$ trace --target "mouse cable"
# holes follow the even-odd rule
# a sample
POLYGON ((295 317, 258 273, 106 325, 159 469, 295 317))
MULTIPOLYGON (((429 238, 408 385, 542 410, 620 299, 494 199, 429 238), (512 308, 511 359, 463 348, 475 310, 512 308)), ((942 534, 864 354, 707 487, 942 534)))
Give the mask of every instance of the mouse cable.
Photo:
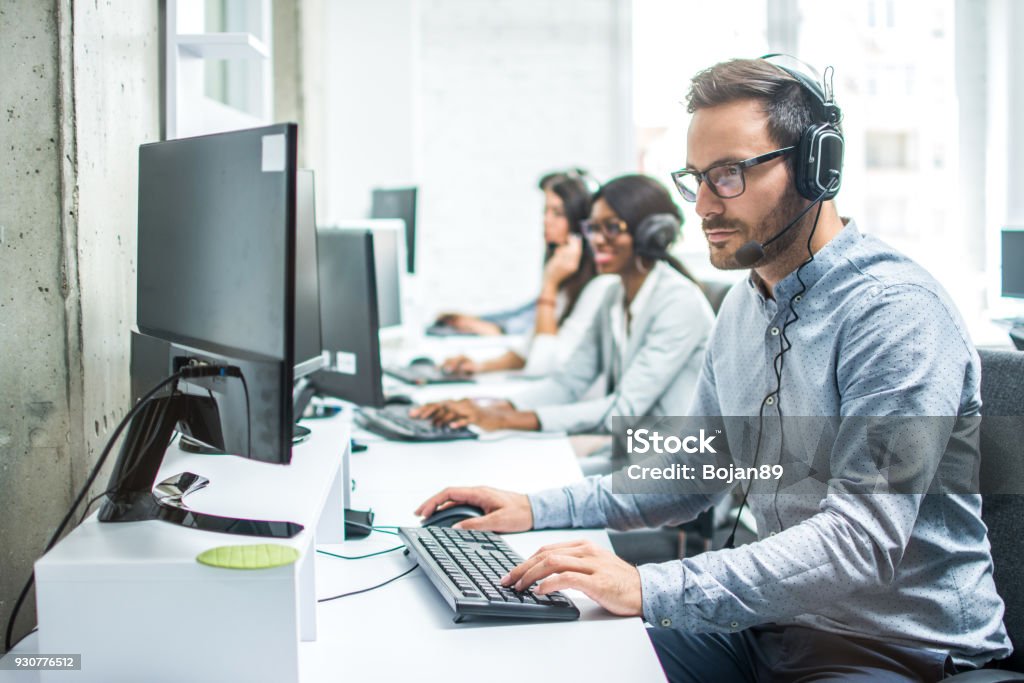
POLYGON ((328 551, 317 549, 316 552, 321 554, 340 559, 347 560, 359 560, 387 554, 406 547, 404 544, 383 550, 358 556, 347 556, 333 553, 328 551))
POLYGON ((397 531, 392 531, 387 528, 376 526, 372 526, 353 521, 345 520, 345 525, 353 526, 368 530, 369 532, 376 531, 382 533, 394 535, 398 535, 397 531))
POLYGON ((379 584, 366 588, 337 595, 326 598, 318 599, 317 602, 322 603, 363 593, 369 592, 387 585, 411 573, 420 566, 417 562, 411 567, 402 573, 387 580, 379 584))

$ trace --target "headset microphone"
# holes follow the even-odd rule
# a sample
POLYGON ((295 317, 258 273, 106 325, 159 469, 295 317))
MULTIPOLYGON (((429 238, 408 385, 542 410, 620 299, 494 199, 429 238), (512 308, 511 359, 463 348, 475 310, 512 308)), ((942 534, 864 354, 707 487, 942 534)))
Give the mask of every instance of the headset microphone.
POLYGON ((736 252, 734 258, 742 267, 751 267, 760 261, 765 255, 764 249, 791 229, 815 206, 824 199, 825 195, 829 193, 838 181, 838 172, 832 171, 833 179, 817 198, 812 201, 792 220, 781 230, 772 237, 763 243, 752 240, 741 246, 736 252))

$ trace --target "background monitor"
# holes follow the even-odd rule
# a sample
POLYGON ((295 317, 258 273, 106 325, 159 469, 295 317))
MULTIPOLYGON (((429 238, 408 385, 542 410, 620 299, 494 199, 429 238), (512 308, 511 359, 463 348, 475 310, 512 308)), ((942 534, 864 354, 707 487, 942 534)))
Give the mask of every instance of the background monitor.
POLYGON ((387 189, 374 189, 372 193, 371 218, 378 219, 400 219, 405 222, 406 269, 408 273, 415 273, 416 216, 417 208, 417 187, 412 187, 387 189))
POLYGON ((312 170, 299 169, 296 176, 296 249, 295 272, 295 321, 294 325, 295 377, 303 376, 323 365, 320 311, 320 289, 318 275, 317 237, 315 215, 314 174, 312 170))
POLYGON ((1001 292, 1003 297, 1024 298, 1024 229, 1004 229, 1001 233, 1001 292))
POLYGON ((309 298, 309 279, 297 288, 298 258, 301 240, 297 240, 296 125, 283 125, 142 145, 139 154, 139 189, 137 334, 133 335, 132 380, 134 398, 185 363, 219 363, 239 366, 247 382, 229 376, 181 381, 179 389, 198 398, 191 404, 203 407, 202 413, 182 422, 180 430, 213 449, 275 463, 290 463, 293 425, 292 389, 296 376, 317 369, 320 360, 296 356, 296 300, 309 298))
POLYGON ((373 231, 343 230, 335 228, 319 228, 318 233, 318 254, 321 289, 321 318, 324 346, 328 354, 328 366, 313 374, 311 381, 317 393, 342 399, 358 405, 380 407, 384 405, 380 356, 376 275, 373 231))
POLYGON ((405 243, 402 235, 405 228, 402 221, 391 219, 349 221, 338 223, 335 227, 342 230, 371 231, 373 235, 377 293, 378 301, 378 321, 380 329, 399 328, 403 324, 402 308, 402 284, 404 277, 406 260, 405 255, 405 243))

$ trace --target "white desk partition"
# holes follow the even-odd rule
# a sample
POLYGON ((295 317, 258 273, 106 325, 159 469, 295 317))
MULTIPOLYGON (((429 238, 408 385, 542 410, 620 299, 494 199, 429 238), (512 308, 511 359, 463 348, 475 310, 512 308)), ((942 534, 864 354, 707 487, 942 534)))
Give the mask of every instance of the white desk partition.
POLYGON ((348 452, 348 424, 341 420, 315 422, 309 440, 294 447, 291 466, 272 465, 228 456, 202 456, 170 448, 157 480, 187 470, 210 478, 210 486, 185 498, 193 510, 226 516, 299 522, 306 528, 293 539, 268 539, 197 531, 158 521, 102 524, 93 515, 35 564, 40 652, 81 653, 82 671, 44 673, 42 680, 108 681, 113 680, 177 681, 298 681, 298 642, 317 638, 314 542, 339 543, 343 538, 342 461, 348 452), (197 563, 196 555, 215 546, 278 542, 298 549, 301 558, 293 565, 256 571, 218 569, 197 563))

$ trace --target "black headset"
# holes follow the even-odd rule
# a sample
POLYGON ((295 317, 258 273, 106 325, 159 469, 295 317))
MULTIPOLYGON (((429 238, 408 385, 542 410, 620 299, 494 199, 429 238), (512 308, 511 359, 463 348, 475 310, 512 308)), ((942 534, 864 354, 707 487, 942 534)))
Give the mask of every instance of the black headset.
POLYGON ((835 197, 841 185, 844 150, 844 139, 840 127, 842 113, 830 91, 826 93, 824 86, 805 72, 780 64, 775 58, 794 58, 773 52, 761 58, 794 78, 812 98, 812 123, 802 133, 797 147, 794 165, 796 186, 800 196, 813 201, 828 201, 835 197))
MULTIPOLYGON (((794 166, 796 185, 799 194, 812 202, 784 228, 764 243, 751 242, 740 249, 748 249, 750 265, 764 257, 763 248, 794 226, 813 207, 818 206, 818 213, 807 242, 808 258, 795 271, 800 288, 790 299, 789 307, 790 313, 783 325, 779 339, 780 348, 772 363, 776 379, 775 388, 762 398, 758 418, 758 432, 753 461, 755 468, 760 458, 765 406, 775 406, 781 419, 781 400, 782 374, 785 356, 792 346, 786 333, 789 326, 800 318, 793 304, 806 294, 807 288, 801 277, 802 269, 815 259, 810 244, 820 215, 822 202, 832 199, 837 193, 841 184, 844 146, 843 136, 839 127, 842 115, 831 93, 826 95, 824 86, 803 72, 783 66, 772 59, 791 56, 769 53, 761 58, 793 77, 813 98, 812 123, 804 130, 798 143, 794 166)), ((733 548, 741 513, 746 506, 754 481, 750 480, 745 490, 730 534, 723 547, 733 548)), ((783 445, 780 440, 780 454, 783 445)))
POLYGON ((668 255, 668 248, 679 236, 682 224, 681 218, 669 213, 660 213, 650 215, 643 219, 637 227, 633 235, 634 251, 639 256, 656 260, 664 260, 668 255))

